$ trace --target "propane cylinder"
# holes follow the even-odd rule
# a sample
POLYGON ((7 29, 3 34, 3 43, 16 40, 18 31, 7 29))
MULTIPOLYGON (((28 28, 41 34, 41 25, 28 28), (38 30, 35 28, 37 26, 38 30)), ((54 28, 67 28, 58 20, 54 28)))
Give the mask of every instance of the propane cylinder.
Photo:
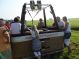
POLYGON ((37 7, 40 11, 41 9, 41 0, 37 0, 37 7))
POLYGON ((35 8, 35 4, 34 0, 30 0, 30 7, 33 11, 35 8))

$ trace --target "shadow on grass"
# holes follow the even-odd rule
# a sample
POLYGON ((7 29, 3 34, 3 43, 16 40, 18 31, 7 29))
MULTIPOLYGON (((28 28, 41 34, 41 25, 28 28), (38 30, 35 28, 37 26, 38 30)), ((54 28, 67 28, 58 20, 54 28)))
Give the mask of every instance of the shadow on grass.
POLYGON ((78 31, 79 29, 79 27, 73 27, 70 29, 78 31))

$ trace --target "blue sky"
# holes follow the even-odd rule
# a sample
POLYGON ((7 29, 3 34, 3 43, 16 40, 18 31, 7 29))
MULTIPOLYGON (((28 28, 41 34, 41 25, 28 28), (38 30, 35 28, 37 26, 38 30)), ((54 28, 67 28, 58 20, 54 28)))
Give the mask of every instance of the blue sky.
MULTIPOLYGON (((52 4, 53 7, 54 7, 54 9, 57 16, 63 17, 63 16, 67 16, 68 18, 78 18, 79 17, 79 0, 41 0, 43 4, 52 4)), ((4 18, 4 19, 13 19, 14 17, 19 16, 21 15, 22 6, 26 2, 29 3, 30 0, 0 0, 0 18, 4 18)), ((48 11, 51 11, 48 8, 46 12, 47 12, 47 16, 48 18, 52 18, 52 15, 48 11)), ((38 14, 36 18, 41 18, 43 15, 42 15, 42 11, 38 14), (41 16, 39 17, 39 16, 41 16), (40 14, 41 14, 41 15, 40 14)), ((28 17, 27 19, 31 19, 30 16, 27 14, 26 17, 28 17)), ((35 13, 33 13, 33 17, 35 13)), ((34 1, 37 1, 37 0, 34 1)))

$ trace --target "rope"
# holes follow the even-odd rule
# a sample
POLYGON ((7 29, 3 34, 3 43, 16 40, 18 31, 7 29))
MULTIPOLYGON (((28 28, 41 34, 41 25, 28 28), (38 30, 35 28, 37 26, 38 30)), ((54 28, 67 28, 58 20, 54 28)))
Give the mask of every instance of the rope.
POLYGON ((29 14, 32 19, 32 26, 33 24, 33 18, 29 11, 30 10, 27 10, 29 14))
POLYGON ((31 14, 30 14, 29 10, 27 10, 31 18, 33 19, 31 14))
POLYGON ((33 18, 31 14, 29 11, 30 10, 27 10, 29 14, 32 19, 32 26, 33 24, 33 20, 40 11, 37 12, 33 18))
POLYGON ((38 11, 34 17, 33 18, 35 18, 35 16, 40 12, 38 11))

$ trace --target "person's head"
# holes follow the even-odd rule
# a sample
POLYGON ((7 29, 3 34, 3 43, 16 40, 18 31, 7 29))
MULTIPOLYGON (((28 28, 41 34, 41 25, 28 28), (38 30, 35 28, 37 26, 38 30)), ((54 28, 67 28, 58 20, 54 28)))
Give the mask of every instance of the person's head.
POLYGON ((64 22, 68 22, 67 17, 65 16, 62 18, 64 22))
POLYGON ((43 21, 41 17, 39 20, 41 23, 43 21))
POLYGON ((14 22, 19 22, 19 20, 16 16, 14 19, 14 22))
POLYGON ((0 19, 0 26, 4 26, 5 24, 5 23, 4 19, 0 19))
POLYGON ((59 16, 56 17, 57 22, 60 22, 61 21, 59 16))

